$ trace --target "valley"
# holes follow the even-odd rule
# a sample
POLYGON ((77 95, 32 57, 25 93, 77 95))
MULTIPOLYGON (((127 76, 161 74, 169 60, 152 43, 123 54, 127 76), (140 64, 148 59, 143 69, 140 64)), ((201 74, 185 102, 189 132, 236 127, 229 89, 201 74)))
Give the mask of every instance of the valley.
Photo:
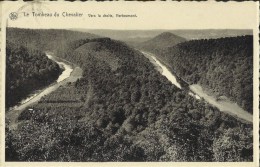
MULTIPOLYGON (((197 84, 194 84, 189 86, 189 90, 192 92, 187 93, 196 98, 202 100, 201 98, 203 98, 204 101, 216 107, 221 111, 249 122, 251 123, 253 122, 253 118, 252 114, 249 113, 244 110, 235 103, 230 101, 229 99, 222 100, 218 101, 214 96, 211 96, 206 93, 201 86, 197 84)), ((163 75, 170 81, 179 88, 181 89, 182 86, 177 81, 176 77, 168 70, 166 66, 164 66, 161 62, 157 60, 153 54, 145 52, 142 51, 143 54, 146 55, 154 60, 155 64, 155 66, 159 66, 159 69, 158 69, 161 73, 163 75)))
MULTIPOLYGON (((65 83, 28 106, 17 116, 17 124, 15 128, 6 121, 6 161, 91 162, 206 162, 234 162, 241 161, 245 162, 253 160, 253 126, 250 120, 245 122, 243 116, 239 119, 221 111, 218 107, 202 101, 202 97, 208 100, 199 87, 190 82, 191 75, 188 71, 196 72, 195 67, 186 65, 189 59, 184 59, 182 64, 178 58, 175 65, 168 55, 168 48, 173 47, 169 44, 177 37, 168 33, 163 33, 156 41, 154 45, 140 45, 146 48, 144 53, 134 49, 122 41, 87 33, 61 30, 38 30, 8 29, 7 38, 14 43, 51 52, 65 63, 70 62, 74 69, 70 76, 59 83, 65 83), (201 97, 192 96, 179 81, 181 77, 188 81, 192 91, 201 97), (184 76, 174 68, 187 69, 184 76), (159 48, 155 48, 166 36, 167 40, 159 48), (147 53, 149 46, 153 46, 151 53, 147 53), (49 39, 53 39, 49 44, 49 39), (167 48, 162 46, 167 44, 167 48), (188 78, 186 74, 190 74, 188 78)), ((174 42, 175 46, 186 44, 188 40, 178 37, 178 41, 174 42)), ((148 39, 149 43, 153 43, 153 39, 148 39)), ((186 47, 182 55, 188 52, 186 47)), ((194 61, 197 67, 199 62, 194 61)), ((6 117, 10 117, 7 112, 6 117)))
MULTIPOLYGON (((189 85, 198 84, 211 92, 216 99, 221 96, 226 96, 232 101, 234 101, 246 111, 252 114, 253 106, 253 99, 252 95, 253 89, 253 61, 252 52, 253 48, 252 43, 252 36, 241 36, 237 37, 232 37, 216 39, 191 40, 168 47, 164 45, 158 47, 147 45, 147 41, 140 45, 139 48, 152 53, 156 55, 158 59, 162 62, 176 75, 180 77, 183 81, 189 85)), ((162 34, 148 41, 148 45, 152 41, 155 43, 160 43, 165 38, 162 34)), ((175 35, 171 35, 172 39, 168 43, 175 40, 180 41, 175 35)), ((168 32, 167 38, 168 40, 170 35, 168 32)))

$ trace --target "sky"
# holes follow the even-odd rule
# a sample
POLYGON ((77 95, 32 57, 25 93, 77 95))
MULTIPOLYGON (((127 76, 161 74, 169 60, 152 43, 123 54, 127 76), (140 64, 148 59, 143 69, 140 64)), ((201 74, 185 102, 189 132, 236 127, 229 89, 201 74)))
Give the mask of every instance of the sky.
POLYGON ((36 28, 67 28, 104 29, 138 30, 147 29, 251 29, 257 26, 258 12, 258 2, 197 2, 126 2, 122 1, 118 2, 92 2, 41 2, 43 3, 5 2, 3 5, 3 18, 8 18, 1 21, 7 23, 9 27, 36 28), (84 14, 80 17, 63 17, 62 12, 73 13, 79 13, 84 14), (48 13, 53 15, 50 17, 37 17, 33 16, 33 11, 36 13, 48 13), (18 13, 18 19, 12 20, 8 17, 12 11, 18 13), (116 17, 116 14, 135 15, 138 17, 130 17, 126 18, 116 17), (107 15, 111 14, 114 17, 102 17, 105 13, 107 15), (55 12, 59 14, 59 18, 54 16, 55 12), (89 14, 97 16, 95 17, 89 17, 89 14), (27 17, 25 13, 29 14, 27 17))

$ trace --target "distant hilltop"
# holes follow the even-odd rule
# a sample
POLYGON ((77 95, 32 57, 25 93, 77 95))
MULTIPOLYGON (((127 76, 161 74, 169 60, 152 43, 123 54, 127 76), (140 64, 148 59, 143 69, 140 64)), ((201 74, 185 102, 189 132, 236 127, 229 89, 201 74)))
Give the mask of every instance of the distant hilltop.
POLYGON ((169 32, 186 39, 188 40, 193 39, 208 39, 225 37, 229 37, 247 35, 253 35, 253 30, 247 29, 189 29, 167 30, 168 29, 162 30, 159 29, 155 30, 120 30, 100 29, 72 29, 77 31, 86 32, 99 35, 99 36, 103 36, 118 40, 127 41, 127 42, 131 41, 135 41, 137 40, 141 42, 143 42, 152 38, 164 32, 169 32))

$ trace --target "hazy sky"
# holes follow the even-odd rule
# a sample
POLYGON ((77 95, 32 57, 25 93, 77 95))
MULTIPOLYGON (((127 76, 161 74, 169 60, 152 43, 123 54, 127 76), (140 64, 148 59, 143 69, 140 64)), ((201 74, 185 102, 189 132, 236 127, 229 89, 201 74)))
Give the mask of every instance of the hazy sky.
POLYGON ((6 2, 4 6, 3 13, 8 17, 7 25, 13 27, 36 28, 75 28, 98 29, 208 29, 215 28, 250 29, 257 26, 257 21, 258 15, 257 11, 258 7, 258 2, 241 2, 243 3, 233 2, 226 3, 218 2, 138 2, 79 2, 75 3, 67 2, 62 3, 56 2, 43 2, 42 4, 6 2), (63 12, 74 13, 76 12, 84 14, 82 17, 62 17, 63 12), (32 11, 38 13, 42 12, 52 14, 52 17, 33 17, 32 11), (137 17, 127 18, 123 18, 115 17, 117 14, 136 14, 137 17), (12 12, 16 12, 19 13, 17 20, 10 20, 8 15, 12 12), (106 17, 89 17, 89 14, 96 15, 112 14, 114 18, 106 17), (59 13, 59 17, 54 16, 54 12, 59 13), (23 12, 29 13, 28 17, 25 16, 23 12))

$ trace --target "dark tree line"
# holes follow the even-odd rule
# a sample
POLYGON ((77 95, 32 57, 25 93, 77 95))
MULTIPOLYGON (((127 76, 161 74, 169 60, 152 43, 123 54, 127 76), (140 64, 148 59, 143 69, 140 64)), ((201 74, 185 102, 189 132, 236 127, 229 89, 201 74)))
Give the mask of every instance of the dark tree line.
POLYGON ((33 106, 34 110, 24 110, 19 117, 20 127, 14 132, 6 130, 6 140, 8 144, 6 148, 8 160, 25 161, 252 161, 253 150, 252 125, 241 122, 219 111, 215 108, 190 96, 184 91, 179 89, 173 85, 155 69, 151 63, 140 53, 130 48, 123 43, 106 38, 84 39, 66 43, 65 49, 58 48, 54 51, 57 55, 80 65, 84 69, 83 77, 76 82, 62 87, 41 99, 39 103, 33 106), (63 98, 72 103, 63 103, 63 98))
POLYGON ((70 41, 73 41, 78 40, 84 38, 94 38, 98 36, 93 34, 92 34, 73 31, 57 29, 38 29, 36 30, 30 29, 10 28, 7 28, 6 32, 8 40, 16 44, 22 45, 28 48, 37 49, 43 51, 52 51, 56 49, 58 47, 62 47, 66 43, 70 41))
POLYGON ((6 108, 8 108, 15 105, 34 91, 48 85, 52 82, 56 80, 62 71, 58 64, 47 58, 47 56, 42 52, 38 50, 29 49, 23 46, 19 45, 15 43, 11 43, 7 41, 6 52, 6 108))

